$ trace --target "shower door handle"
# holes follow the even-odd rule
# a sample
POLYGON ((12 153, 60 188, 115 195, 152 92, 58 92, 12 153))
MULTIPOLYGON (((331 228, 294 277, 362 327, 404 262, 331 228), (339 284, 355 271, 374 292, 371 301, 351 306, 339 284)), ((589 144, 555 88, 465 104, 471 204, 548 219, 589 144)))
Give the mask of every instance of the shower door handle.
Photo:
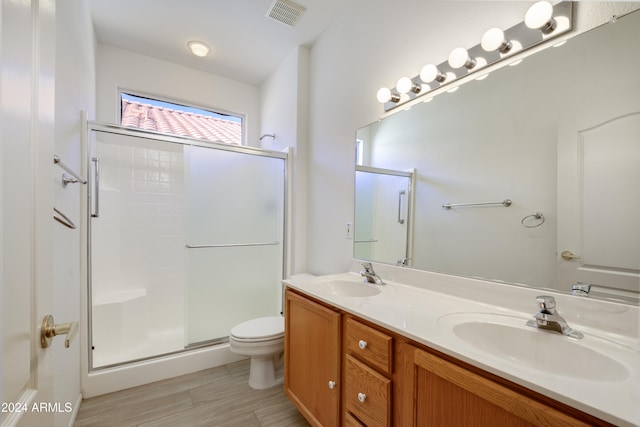
POLYGON ((91 160, 94 164, 94 212, 91 213, 91 217, 95 218, 99 218, 99 190, 100 162, 98 158, 92 156, 91 160))
POLYGON ((402 196, 406 194, 406 190, 400 190, 398 194, 398 218, 397 222, 400 224, 404 224, 405 220, 402 217, 402 196))

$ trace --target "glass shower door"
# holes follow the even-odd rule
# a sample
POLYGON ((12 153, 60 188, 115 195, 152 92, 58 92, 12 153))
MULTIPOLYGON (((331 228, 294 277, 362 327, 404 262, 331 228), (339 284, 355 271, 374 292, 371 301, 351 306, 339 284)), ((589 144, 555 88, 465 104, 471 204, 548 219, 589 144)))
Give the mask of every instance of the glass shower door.
POLYGON ((281 309, 281 282, 284 270, 284 231, 286 154, 151 135, 111 125, 92 124, 90 135, 91 181, 89 196, 91 216, 88 232, 88 254, 90 345, 90 370, 100 369, 177 352, 194 347, 225 342, 232 327, 245 320, 278 314, 281 309))
POLYGON ((92 132, 92 155, 94 159, 93 169, 98 178, 92 180, 93 215, 90 222, 89 245, 92 368, 97 368, 182 350, 184 346, 184 302, 183 281, 185 265, 182 253, 184 242, 184 145, 146 138, 102 132, 92 132))
POLYGON ((252 318, 275 315, 280 311, 281 281, 283 274, 285 159, 230 151, 213 150, 197 146, 187 147, 185 156, 187 198, 186 230, 185 346, 225 339, 234 325, 252 318))

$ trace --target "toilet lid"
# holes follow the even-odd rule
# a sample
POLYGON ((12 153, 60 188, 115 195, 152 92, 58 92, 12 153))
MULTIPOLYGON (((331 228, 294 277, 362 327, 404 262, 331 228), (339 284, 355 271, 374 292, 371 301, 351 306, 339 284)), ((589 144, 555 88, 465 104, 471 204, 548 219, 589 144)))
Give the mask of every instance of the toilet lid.
POLYGON ((284 335, 284 316, 271 316, 253 319, 239 324, 231 329, 231 335, 238 338, 245 339, 265 339, 279 337, 284 335))

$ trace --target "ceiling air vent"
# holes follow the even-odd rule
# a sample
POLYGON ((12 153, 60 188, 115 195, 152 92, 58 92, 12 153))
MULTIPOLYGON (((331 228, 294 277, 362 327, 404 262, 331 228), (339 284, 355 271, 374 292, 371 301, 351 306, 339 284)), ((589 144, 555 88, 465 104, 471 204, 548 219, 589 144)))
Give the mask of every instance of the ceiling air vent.
POLYGON ((293 2, 286 0, 275 0, 272 4, 266 16, 280 22, 292 27, 297 23, 306 9, 302 6, 293 2))

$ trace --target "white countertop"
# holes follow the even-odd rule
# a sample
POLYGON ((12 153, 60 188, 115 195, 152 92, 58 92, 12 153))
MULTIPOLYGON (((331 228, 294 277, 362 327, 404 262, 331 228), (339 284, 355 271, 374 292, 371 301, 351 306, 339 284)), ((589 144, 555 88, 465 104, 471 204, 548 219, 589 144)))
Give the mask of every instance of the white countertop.
MULTIPOLYGON (((284 281, 287 286, 439 351, 619 426, 640 426, 640 342, 637 335, 640 320, 638 307, 521 287, 500 284, 397 267, 373 264, 377 272, 387 284, 379 287, 380 293, 369 297, 352 297, 336 295, 322 283, 331 280, 364 281, 358 273, 350 272, 325 276, 295 275, 284 281), (584 366, 585 376, 592 371, 595 378, 583 379, 575 372, 567 374, 553 365, 544 370, 537 369, 514 357, 503 357, 483 350, 459 338, 451 328, 456 321, 492 321, 496 318, 505 319, 503 323, 523 328, 523 333, 551 334, 551 340, 572 340, 575 345, 585 347, 618 362, 624 375, 608 374, 601 363, 584 366), (575 340, 553 332, 538 330, 523 325, 536 311, 535 297, 542 294, 556 297, 558 313, 563 316, 571 327, 584 333, 584 339, 575 340)), ((535 351, 549 352, 552 361, 557 348, 550 346, 535 351)), ((557 357, 571 357, 570 354, 560 352, 557 357)), ((352 270, 357 271, 359 265, 354 264, 352 270)))

